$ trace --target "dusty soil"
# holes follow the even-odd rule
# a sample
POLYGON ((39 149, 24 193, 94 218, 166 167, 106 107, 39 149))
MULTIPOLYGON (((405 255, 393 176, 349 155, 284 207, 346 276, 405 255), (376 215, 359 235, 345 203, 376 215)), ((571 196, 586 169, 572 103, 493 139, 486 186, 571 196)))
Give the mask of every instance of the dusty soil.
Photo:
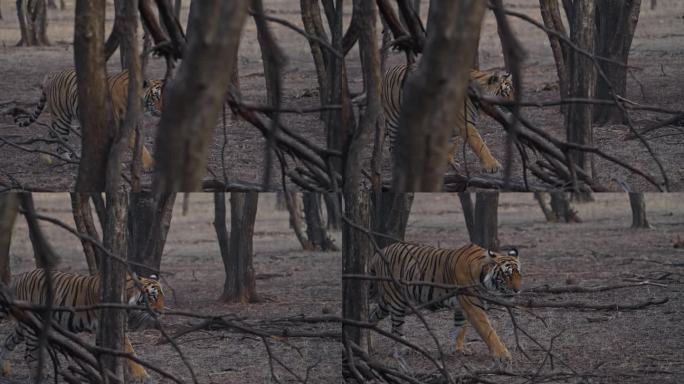
MULTIPOLYGON (((490 309, 488 315, 503 343, 507 345, 513 356, 513 371, 519 374, 534 374, 541 365, 538 382, 578 382, 681 383, 684 379, 684 362, 681 351, 684 340, 684 298, 683 250, 673 248, 672 240, 684 235, 684 206, 680 195, 646 195, 648 218, 654 229, 644 230, 630 229, 631 217, 627 195, 597 194, 595 202, 575 205, 583 224, 548 224, 531 194, 505 194, 500 197, 499 234, 502 247, 514 246, 519 249, 523 276, 523 291, 532 287, 577 284, 586 286, 648 281, 664 285, 620 289, 600 293, 546 294, 521 294, 523 298, 538 301, 566 302, 573 301, 594 304, 630 304, 668 297, 667 304, 636 310, 591 311, 572 309, 537 309, 515 312, 518 325, 547 349, 551 344, 554 355, 553 368, 543 363, 546 353, 520 331, 520 344, 530 360, 515 348, 515 338, 510 318, 504 310, 490 309), (584 375, 563 379, 549 375, 572 370, 584 375)), ((458 247, 468 240, 458 199, 455 195, 423 195, 416 196, 405 239, 445 247, 458 247)), ((426 313, 427 321, 446 354, 446 366, 453 374, 488 369, 493 365, 486 346, 473 329, 469 328, 466 338, 467 355, 455 355, 448 336, 453 324, 451 311, 443 310, 432 314, 426 313)), ((437 358, 437 348, 417 316, 409 316, 403 329, 408 340, 421 346, 437 358)), ((434 371, 434 366, 416 353, 409 352, 405 358, 409 374, 416 376, 434 371)), ((398 362, 392 358, 393 342, 376 334, 374 338, 375 356, 398 368, 398 362)), ((527 382, 523 377, 483 376, 482 378, 496 382, 517 383, 527 382)), ((389 331, 390 321, 385 319, 380 326, 389 331)))
MULTIPOLYGON (((303 252, 288 225, 288 213, 275 210, 273 195, 260 195, 254 242, 254 264, 257 280, 257 291, 264 301, 249 305, 219 303, 217 299, 222 291, 225 276, 213 225, 213 199, 211 194, 190 196, 189 213, 183 217, 179 200, 176 207, 163 258, 162 273, 167 305, 170 309, 198 314, 226 314, 253 320, 266 320, 300 315, 315 316, 326 314, 340 316, 340 285, 341 261, 339 252, 303 252)), ((178 343, 201 383, 270 383, 269 362, 263 342, 254 336, 221 330, 209 330, 191 333, 178 339, 178 343)), ((336 340, 315 338, 301 339, 289 338, 290 346, 275 342, 269 342, 275 356, 302 378, 309 374, 310 382, 337 382, 340 375, 340 348, 336 340)), ((159 345, 160 333, 154 329, 131 333, 131 340, 139 356, 188 382, 193 381, 182 360, 169 344, 159 345)), ((62 260, 60 270, 87 273, 81 245, 73 236, 50 225, 45 225, 47 236, 62 260)), ((11 250, 11 261, 14 274, 33 269, 33 255, 24 219, 19 217, 15 226, 11 250)), ((39 211, 73 225, 68 195, 64 194, 36 195, 36 204, 39 211)), ((162 318, 162 323, 169 334, 199 323, 197 319, 167 315, 162 318)), ((11 379, 21 380, 28 375, 23 358, 23 347, 18 347, 11 359, 14 368, 11 379)), ((335 332, 340 326, 328 325, 290 328, 297 331, 335 332)), ((283 383, 292 382, 293 378, 280 367, 276 367, 276 373, 283 383)), ((10 330, 10 324, 4 321, 0 326, 3 340, 10 330)), ((339 245, 340 233, 333 233, 339 245)))
MULTIPOLYGON (((628 98, 637 102, 672 109, 682 109, 682 91, 679 84, 684 75, 683 63, 684 49, 684 3, 676 0, 661 0, 655 10, 649 9, 649 1, 644 3, 629 62, 634 68, 629 80, 628 98)), ((20 107, 27 107, 38 100, 40 83, 47 72, 73 66, 73 1, 68 1, 68 11, 50 11, 49 33, 53 46, 37 48, 18 48, 13 45, 20 39, 13 3, 3 3, 5 20, 0 22, 1 59, 0 64, 0 103, 17 102, 20 107)), ((225 137, 222 125, 218 123, 210 156, 209 167, 220 175, 224 161, 229 179, 260 182, 264 171, 264 140, 259 132, 244 122, 236 122, 228 118, 225 137), (223 138, 227 138, 227 149, 222 156, 223 138)), ((0 147, 0 186, 61 191, 74 187, 76 165, 49 165, 36 154, 5 146, 0 147)), ((318 93, 315 73, 307 42, 293 31, 273 24, 278 41, 288 58, 284 81, 285 89, 283 105, 294 107, 312 107, 318 105, 318 93)), ((553 100, 558 98, 555 67, 546 35, 534 27, 514 18, 512 24, 528 55, 523 67, 525 98, 532 101, 553 100)), ((622 125, 595 127, 595 142, 601 149, 653 175, 659 175, 659 169, 645 148, 637 141, 625 141, 626 127, 622 125)), ((264 79, 254 24, 250 19, 247 24, 240 51, 241 84, 245 101, 257 104, 265 103, 264 79)), ((646 136, 667 172, 672 190, 683 190, 682 166, 684 155, 680 128, 662 128, 646 136)), ((627 182, 634 190, 656 190, 643 179, 601 159, 597 159, 595 165, 599 181, 606 186, 617 188, 616 181, 627 182)), ((488 14, 483 32, 480 55, 482 68, 503 67, 494 18, 488 14)), ((315 115, 288 115, 282 119, 288 127, 322 146, 325 142, 323 125, 315 115)), ((524 114, 537 125, 560 138, 564 137, 563 119, 557 108, 526 108, 524 114)), ((0 118, 0 127, 4 138, 17 142, 46 136, 46 127, 37 125, 25 130, 16 127, 9 117, 0 118)), ((296 0, 266 0, 264 5, 269 12, 300 26, 301 22, 296 0)), ((488 118, 480 126, 481 132, 497 157, 503 160, 505 139, 501 128, 488 118)), ((362 84, 358 54, 354 49, 347 61, 352 92, 361 92, 362 84)), ((539 20, 538 2, 531 0, 507 1, 508 5, 539 20)), ((636 111, 631 116, 638 128, 648 126, 665 116, 636 111)), ((160 77, 163 73, 162 63, 158 60, 152 60, 147 77, 160 77)), ((460 166, 477 173, 479 165, 471 152, 460 166)), ((155 121, 146 122, 148 146, 153 146, 155 121)), ((515 177, 522 178, 519 159, 514 158, 515 177)), ((401 55, 393 54, 390 63, 401 62, 401 55)), ((279 168, 274 167, 273 178, 279 182, 279 168)), ((389 178, 390 163, 386 160, 385 177, 389 178)), ((110 70, 117 70, 116 60, 111 60, 110 70)), ((40 121, 47 122, 49 116, 43 116, 40 121)), ((108 12, 110 24, 114 12, 108 12)), ((183 18, 188 16, 185 8, 183 18)))

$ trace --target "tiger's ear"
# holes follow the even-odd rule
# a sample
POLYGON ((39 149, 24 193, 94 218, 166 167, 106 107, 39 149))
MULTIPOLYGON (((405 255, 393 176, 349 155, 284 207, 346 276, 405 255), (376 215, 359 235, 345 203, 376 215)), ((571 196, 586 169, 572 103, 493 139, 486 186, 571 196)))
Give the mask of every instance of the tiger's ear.
POLYGON ((490 250, 487 250, 487 253, 489 257, 494 258, 496 257, 496 254, 490 250))
POLYGON ((508 255, 514 257, 518 257, 518 250, 515 248, 513 248, 508 251, 508 255))
POLYGON ((153 274, 149 276, 149 279, 155 280, 159 280, 159 277, 155 274, 153 274))
POLYGON ((142 86, 143 84, 143 89, 145 89, 149 87, 150 85, 150 84, 148 80, 144 80, 142 86))

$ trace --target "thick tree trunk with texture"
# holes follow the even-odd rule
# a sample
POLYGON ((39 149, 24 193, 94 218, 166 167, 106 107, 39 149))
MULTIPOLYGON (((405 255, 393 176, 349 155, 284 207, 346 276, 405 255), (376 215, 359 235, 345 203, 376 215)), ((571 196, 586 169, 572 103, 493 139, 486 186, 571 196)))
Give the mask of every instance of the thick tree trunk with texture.
POLYGON ((76 185, 76 191, 81 192, 100 192, 104 190, 110 149, 114 136, 113 121, 106 76, 104 46, 105 0, 76 0, 76 12, 74 46, 75 63, 78 87, 79 119, 81 126, 88 128, 82 130, 82 151, 76 185))
POLYGON ((632 228, 651 228, 646 216, 646 208, 643 193, 638 193, 630 192, 629 197, 632 214, 632 228))
MULTIPOLYGON (((625 64, 620 65, 600 60, 600 65, 609 80, 610 84, 600 77, 596 78, 596 99, 613 100, 613 94, 626 97, 627 93, 627 69, 629 53, 638 21, 641 5, 641 0, 626 0, 622 1, 606 0, 596 0, 596 45, 595 54, 625 64)), ((593 118, 595 123, 602 124, 613 122, 624 123, 624 117, 619 108, 609 105, 593 105, 593 118)))
POLYGON ((498 231, 498 206, 499 192, 477 192, 476 197, 474 219, 474 233, 475 237, 472 242, 484 248, 492 250, 498 250, 499 246, 498 231))
POLYGON ((155 195, 149 192, 130 193, 130 203, 128 215, 128 250, 129 260, 134 263, 131 267, 140 276, 160 275, 160 266, 166 239, 171 222, 176 195, 175 193, 166 193, 155 195))
POLYGON ((477 39, 487 2, 475 0, 462 0, 464 1, 433 2, 430 7, 428 26, 428 37, 424 53, 416 70, 406 81, 403 105, 400 116, 397 145, 394 155, 393 187, 396 192, 411 191, 441 191, 443 186, 443 178, 446 171, 449 141, 459 113, 457 106, 464 106, 469 76, 469 67, 473 62, 477 45, 477 39))
POLYGON ((187 43, 182 64, 174 81, 166 87, 161 120, 156 142, 155 161, 157 169, 153 182, 155 191, 194 191, 200 189, 207 162, 208 152, 215 124, 220 114, 233 71, 242 28, 247 14, 248 0, 237 0, 220 2, 192 1, 191 6, 187 43))
MULTIPOLYGON (((222 253, 226 276, 224 287, 220 300, 224 302, 246 303, 255 302, 259 300, 256 290, 255 281, 255 274, 253 266, 253 238, 258 200, 258 194, 254 192, 240 193, 233 192, 230 197, 231 213, 230 244, 228 253, 222 253)), ((217 217, 215 221, 221 219, 217 217)))
POLYGON ((381 249, 398 241, 403 241, 412 204, 414 197, 414 193, 390 193, 392 192, 379 195, 374 195, 373 202, 372 224, 375 232, 382 233, 393 238, 378 235, 374 236, 376 242, 381 249))
MULTIPOLYGON (((89 194, 71 193, 70 196, 74 220, 77 230, 81 233, 99 241, 100 236, 97 231, 95 226, 89 201, 89 194)), ((93 245, 93 243, 85 239, 81 239, 81 243, 83 248, 90 275, 98 274, 99 270, 99 261, 104 257, 101 250, 93 245)))
POLYGON ((0 195, 0 281, 9 287, 11 280, 11 268, 9 254, 11 241, 12 231, 18 210, 19 204, 19 196, 15 193, 4 193, 0 195))
POLYGON ((328 234, 321 216, 321 207, 320 200, 322 196, 316 193, 306 192, 303 195, 303 201, 305 216, 307 227, 306 232, 310 243, 314 249, 325 251, 336 251, 338 248, 328 234))
POLYGON ((44 46, 51 45, 47 36, 47 4, 46 0, 17 0, 16 5, 21 34, 21 39, 16 46, 44 46))

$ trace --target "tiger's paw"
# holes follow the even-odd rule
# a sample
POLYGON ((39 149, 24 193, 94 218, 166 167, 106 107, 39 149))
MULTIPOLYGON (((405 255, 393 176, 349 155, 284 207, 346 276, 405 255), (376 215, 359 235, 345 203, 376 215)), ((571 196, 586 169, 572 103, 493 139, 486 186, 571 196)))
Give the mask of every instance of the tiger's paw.
POLYGON ((144 375, 146 376, 135 377, 131 377, 128 382, 134 384, 153 384, 156 382, 148 375, 144 375))
POLYGON ((501 168, 501 164, 495 159, 492 160, 494 161, 490 161, 483 164, 483 170, 487 173, 495 173, 499 172, 501 168))
POLYGON ((1 371, 1 375, 4 377, 9 377, 11 374, 11 365, 10 361, 5 360, 2 364, 1 371))
POLYGON ((493 357, 494 362, 493 363, 492 369, 497 370, 504 371, 508 371, 512 370, 512 359, 510 354, 506 350, 505 354, 498 356, 493 357))

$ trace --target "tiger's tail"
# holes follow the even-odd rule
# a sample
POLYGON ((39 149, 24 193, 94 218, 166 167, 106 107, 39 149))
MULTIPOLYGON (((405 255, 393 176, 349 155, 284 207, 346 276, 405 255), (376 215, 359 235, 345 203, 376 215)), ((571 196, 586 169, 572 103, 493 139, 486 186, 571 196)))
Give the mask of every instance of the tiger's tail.
POLYGON ((44 110, 47 103, 47 93, 43 89, 40 99, 33 112, 29 114, 27 119, 20 119, 19 116, 15 116, 15 123, 20 127, 25 127, 29 126, 35 122, 44 110))

